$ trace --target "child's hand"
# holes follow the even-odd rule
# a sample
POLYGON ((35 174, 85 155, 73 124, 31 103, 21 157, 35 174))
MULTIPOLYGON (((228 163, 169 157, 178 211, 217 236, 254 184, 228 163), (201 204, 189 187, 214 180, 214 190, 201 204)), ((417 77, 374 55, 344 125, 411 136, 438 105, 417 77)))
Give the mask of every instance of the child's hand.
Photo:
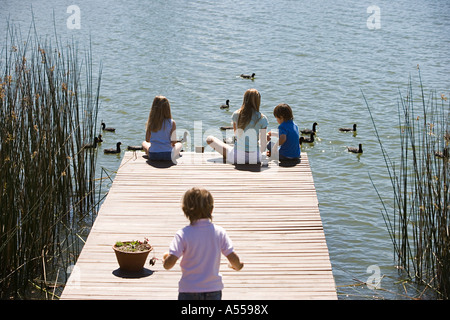
POLYGON ((239 266, 234 267, 231 263, 228 263, 228 267, 234 270, 238 271, 242 269, 244 265, 243 263, 240 263, 239 266))
POLYGON ((238 271, 242 269, 244 265, 240 260, 238 256, 235 252, 231 252, 228 256, 227 254, 228 263, 229 261, 228 267, 238 271))
POLYGON ((271 132, 270 130, 267 134, 267 141, 270 141, 271 139, 271 132))
POLYGON ((163 260, 164 262, 169 255, 169 253, 167 252, 166 253, 165 252, 163 256, 163 260))
POLYGON ((169 254, 169 252, 166 252, 163 256, 163 267, 167 270, 171 269, 176 263, 178 258, 174 255, 169 254))

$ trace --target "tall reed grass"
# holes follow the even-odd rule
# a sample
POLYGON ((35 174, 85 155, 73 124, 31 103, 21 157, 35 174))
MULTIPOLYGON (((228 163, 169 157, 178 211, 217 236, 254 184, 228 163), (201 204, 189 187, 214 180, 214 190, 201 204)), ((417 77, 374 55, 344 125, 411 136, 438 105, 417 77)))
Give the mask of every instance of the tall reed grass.
POLYGON ((2 45, 0 59, 0 259, 0 299, 26 298, 31 286, 43 288, 51 281, 63 279, 68 266, 74 263, 83 243, 80 233, 87 218, 95 213, 95 183, 96 149, 84 149, 83 144, 93 141, 96 129, 101 72, 100 67, 97 81, 93 77, 91 48, 87 48, 83 58, 79 58, 80 52, 73 40, 63 45, 56 35, 54 41, 39 37, 34 27, 30 27, 27 37, 23 39, 19 31, 8 23, 5 40, 2 45))
MULTIPOLYGON (((423 289, 419 297, 429 296, 441 299, 448 299, 450 295, 450 197, 449 186, 450 182, 449 167, 448 144, 450 103, 444 95, 438 96, 435 91, 431 91, 428 97, 425 96, 419 69, 420 90, 419 97, 415 98, 411 79, 405 98, 400 92, 398 105, 400 145, 397 161, 393 160, 389 155, 377 134, 392 186, 393 190, 393 208, 388 209, 386 204, 381 198, 383 205, 383 216, 392 241, 398 267, 405 272, 408 278, 420 285, 423 289), (437 153, 443 154, 438 158, 437 153)), ((366 99, 366 104, 370 112, 370 108, 366 99)), ((370 113, 376 131, 376 125, 370 113)))

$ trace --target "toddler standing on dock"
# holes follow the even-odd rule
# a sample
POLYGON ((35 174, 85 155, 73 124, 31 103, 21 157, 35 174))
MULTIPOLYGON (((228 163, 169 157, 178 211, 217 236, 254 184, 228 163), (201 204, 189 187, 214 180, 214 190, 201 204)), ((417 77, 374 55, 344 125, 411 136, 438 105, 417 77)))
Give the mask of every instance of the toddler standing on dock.
POLYGON ((176 158, 178 157, 182 147, 181 143, 176 143, 176 124, 171 115, 170 104, 167 98, 163 96, 155 96, 149 115, 146 131, 146 138, 144 142, 142 142, 143 149, 148 156, 150 160, 172 160, 172 162, 176 164, 176 158))
POLYGON ((182 205, 182 209, 186 217, 190 220, 190 224, 177 232, 169 248, 169 252, 163 255, 163 265, 166 270, 171 269, 179 258, 183 256, 180 265, 182 272, 182 276, 179 282, 179 300, 220 300, 222 296, 222 291, 223 287, 222 278, 219 272, 221 254, 225 255, 229 262, 229 267, 237 271, 243 268, 243 264, 235 252, 231 241, 223 228, 212 223, 212 213, 214 205, 213 197, 208 190, 194 187, 186 192, 183 198, 182 205))
POLYGON ((294 119, 291 107, 288 104, 282 103, 275 106, 273 113, 279 125, 278 128, 278 133, 269 131, 267 135, 267 140, 270 140, 273 135, 273 137, 278 136, 278 141, 275 145, 270 141, 267 146, 269 156, 274 157, 278 154, 280 161, 289 160, 299 160, 301 156, 301 152, 299 138, 300 137, 298 127, 293 120, 294 119))

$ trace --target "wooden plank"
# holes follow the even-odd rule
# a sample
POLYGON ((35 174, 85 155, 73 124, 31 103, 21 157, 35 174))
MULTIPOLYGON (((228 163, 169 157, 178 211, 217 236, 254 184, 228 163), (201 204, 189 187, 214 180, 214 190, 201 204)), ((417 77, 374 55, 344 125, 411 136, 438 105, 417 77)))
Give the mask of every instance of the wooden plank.
POLYGON ((146 265, 142 275, 135 277, 128 277, 120 272, 112 247, 116 240, 142 239, 148 236, 155 250, 152 254, 159 258, 166 252, 175 232, 188 223, 181 210, 181 199, 185 191, 193 186, 203 186, 213 194, 215 202, 213 222, 224 227, 232 240, 237 253, 246 264, 239 273, 228 268, 226 258, 222 256, 221 269, 224 284, 223 299, 315 299, 337 299, 335 286, 313 180, 306 154, 302 154, 302 162, 294 167, 281 167, 272 162, 256 170, 251 166, 243 167, 224 164, 220 155, 216 153, 183 153, 177 165, 160 168, 150 165, 140 152, 126 152, 107 196, 99 211, 98 215, 62 295, 61 299, 176 299, 181 271, 178 264, 170 271, 163 269, 160 259, 155 266, 146 265))

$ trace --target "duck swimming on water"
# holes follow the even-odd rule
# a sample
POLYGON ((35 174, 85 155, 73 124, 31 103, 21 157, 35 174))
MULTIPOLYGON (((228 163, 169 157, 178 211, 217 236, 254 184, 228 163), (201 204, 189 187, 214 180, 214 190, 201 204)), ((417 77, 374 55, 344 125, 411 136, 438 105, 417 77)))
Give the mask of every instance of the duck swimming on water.
POLYGON ((121 142, 117 142, 116 147, 116 149, 111 148, 109 149, 104 149, 104 153, 107 154, 116 154, 121 152, 120 148, 121 142))
POLYGON ((347 147, 348 151, 354 153, 363 153, 362 147, 362 143, 361 145, 360 143, 358 148, 352 147, 347 147))
POLYGON ((353 127, 351 128, 339 128, 339 131, 344 132, 348 132, 352 131, 356 132, 356 130, 357 124, 353 124, 353 127))
POLYGON ((240 76, 241 78, 248 79, 254 79, 255 75, 255 73, 252 73, 252 75, 242 74, 240 76))
POLYGON ((439 158, 449 158, 449 149, 446 147, 445 147, 442 152, 436 151, 435 152, 435 156, 439 158))
POLYGON ((101 124, 103 132, 104 131, 115 132, 116 129, 111 127, 106 127, 106 125, 103 121, 101 124))
POLYGON ((302 136, 299 139, 300 146, 303 142, 306 143, 313 143, 314 141, 314 133, 310 133, 310 138, 306 138, 302 136))
POLYGON ((225 109, 229 108, 229 100, 226 100, 226 104, 221 105, 220 107, 221 109, 225 109))
POLYGON ((97 144, 99 141, 97 137, 94 137, 94 142, 92 143, 87 144, 83 145, 83 148, 88 149, 96 148, 97 146, 97 144))
POLYGON ((301 130, 301 133, 304 134, 311 134, 311 133, 315 134, 316 132, 316 126, 319 124, 316 122, 314 122, 312 126, 312 129, 307 129, 301 130))

